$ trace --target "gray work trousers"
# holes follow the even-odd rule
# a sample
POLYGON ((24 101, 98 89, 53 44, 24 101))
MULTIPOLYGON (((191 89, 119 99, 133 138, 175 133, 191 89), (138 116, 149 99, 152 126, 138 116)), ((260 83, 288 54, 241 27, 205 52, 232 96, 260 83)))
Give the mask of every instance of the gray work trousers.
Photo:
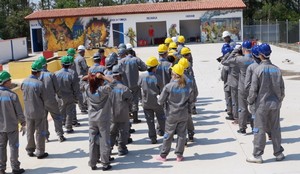
MULTIPOLYGON (((48 114, 49 111, 52 118, 54 123, 55 131, 58 137, 63 136, 64 132, 62 127, 63 117, 59 110, 58 103, 56 102, 48 106, 47 104, 45 107, 46 111, 45 112, 45 119, 46 117, 47 119, 48 114)), ((49 125, 48 120, 46 119, 45 124, 46 122, 46 129, 47 133, 46 134, 46 138, 49 138, 50 134, 49 129, 49 125)))
POLYGON ((138 109, 139 97, 140 89, 137 85, 137 87, 130 88, 131 94, 132 92, 133 100, 131 110, 131 112, 137 112, 139 108, 138 109))
POLYGON ((271 133, 272 139, 273 148, 273 152, 274 156, 278 156, 280 154, 284 151, 283 147, 281 145, 281 139, 280 118, 280 109, 271 110, 267 108, 258 108, 256 111, 254 121, 254 126, 253 130, 254 136, 253 146, 254 144, 253 156, 258 157, 256 156, 261 156, 264 152, 265 144, 266 146, 266 132, 271 133))
POLYGON ((238 88, 231 87, 231 91, 232 107, 232 114, 234 119, 237 120, 238 120, 238 88))
POLYGON ((19 155, 19 134, 17 129, 16 131, 10 132, 0 132, 0 170, 6 170, 7 154, 7 144, 9 144, 10 150, 10 157, 11 167, 13 170, 17 170, 20 169, 20 163, 18 159, 19 155))
POLYGON ((187 121, 187 129, 188 133, 194 133, 194 129, 195 130, 193 121, 192 116, 190 113, 187 121))
POLYGON ((89 155, 90 161, 89 159, 89 164, 91 167, 96 166, 97 162, 99 158, 99 152, 100 152, 100 156, 101 162, 104 167, 108 166, 111 163, 109 162, 111 146, 110 141, 110 125, 111 125, 110 121, 108 122, 91 122, 90 120, 89 125, 89 155), (94 152, 98 152, 98 153, 94 153, 94 152), (99 144, 99 146, 96 145, 99 144), (94 149, 97 148, 99 149, 94 149))
POLYGON ((227 112, 229 115, 232 114, 232 100, 231 93, 231 89, 227 90, 229 91, 226 90, 224 91, 225 95, 226 106, 227 112))
POLYGON ((127 146, 126 145, 128 144, 129 132, 129 120, 126 122, 112 122, 112 123, 110 127, 110 133, 111 149, 113 149, 113 145, 114 147, 116 141, 118 141, 118 152, 127 150, 127 146))
POLYGON ((36 151, 36 156, 40 156, 44 154, 45 150, 45 141, 46 133, 45 124, 46 118, 36 119, 32 119, 26 118, 27 134, 27 142, 26 150, 28 153, 32 153, 36 151))
POLYGON ((246 94, 244 90, 238 90, 238 108, 239 106, 238 112, 238 116, 239 120, 238 118, 239 128, 242 129, 246 129, 247 127, 247 121, 251 119, 251 115, 249 111, 248 112, 248 107, 247 98, 246 94))
POLYGON ((186 137, 187 121, 173 121, 172 118, 167 118, 165 125, 165 132, 163 142, 163 144, 161 148, 160 156, 164 158, 168 155, 170 151, 173 138, 175 131, 176 131, 178 137, 177 142, 175 153, 177 156, 182 156, 184 151, 186 141, 186 137))
POLYGON ((78 105, 81 111, 87 111, 88 109, 87 102, 87 98, 86 94, 84 90, 84 86, 88 83, 84 81, 81 81, 79 82, 80 86, 80 92, 78 98, 78 105))
POLYGON ((156 117, 158 125, 157 127, 162 134, 164 134, 165 128, 165 116, 164 111, 162 107, 155 109, 144 109, 144 112, 148 127, 148 137, 151 139, 155 139, 157 138, 155 126, 155 117, 156 117))
POLYGON ((65 124, 66 129, 70 130, 71 128, 72 130, 72 123, 74 115, 74 105, 76 109, 76 107, 75 103, 70 101, 65 101, 61 99, 58 100, 60 113, 61 113, 63 117, 63 121, 65 124))

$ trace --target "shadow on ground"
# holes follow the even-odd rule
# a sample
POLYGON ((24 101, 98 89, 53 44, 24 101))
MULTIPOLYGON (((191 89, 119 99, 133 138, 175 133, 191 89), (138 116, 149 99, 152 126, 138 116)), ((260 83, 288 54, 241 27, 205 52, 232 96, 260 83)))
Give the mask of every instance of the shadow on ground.
POLYGON ((50 159, 51 158, 64 158, 68 159, 73 158, 81 158, 88 157, 88 153, 84 152, 85 151, 79 148, 78 148, 74 150, 66 153, 58 154, 50 154, 48 158, 50 159))
POLYGON ((43 167, 35 169, 26 169, 26 173, 30 173, 43 174, 60 173, 63 173, 71 171, 77 168, 76 166, 71 166, 62 168, 56 167, 43 167))
POLYGON ((186 157, 185 158, 186 161, 193 160, 213 160, 217 159, 224 158, 236 155, 237 154, 236 152, 232 152, 226 151, 227 152, 217 153, 213 153, 201 154, 195 153, 194 156, 190 156, 186 157))

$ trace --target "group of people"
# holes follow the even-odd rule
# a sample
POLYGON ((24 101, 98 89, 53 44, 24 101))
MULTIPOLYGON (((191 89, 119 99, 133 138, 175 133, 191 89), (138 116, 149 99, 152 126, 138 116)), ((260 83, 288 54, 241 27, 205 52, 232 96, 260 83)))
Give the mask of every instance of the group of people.
POLYGON ((49 142, 50 133, 48 129, 48 122, 47 117, 49 112, 52 117, 56 133, 60 142, 66 141, 64 133, 74 133, 74 127, 81 126, 77 119, 76 103, 83 114, 88 114, 89 122, 89 165, 93 171, 97 169, 97 163, 101 163, 103 171, 111 169, 110 161, 115 160, 111 155, 112 148, 117 144, 119 156, 126 155, 128 151, 127 144, 133 141, 130 136, 135 130, 130 128, 132 123, 136 124, 142 122, 138 117, 139 101, 141 102, 148 127, 148 136, 152 145, 158 143, 157 136, 163 136, 163 146, 157 160, 166 162, 175 133, 178 137, 176 149, 177 161, 182 161, 185 146, 188 141, 193 141, 194 127, 191 115, 197 114, 195 104, 198 92, 192 68, 193 62, 190 48, 184 46, 185 36, 179 36, 176 43, 170 38, 166 38, 165 43, 158 46, 157 52, 159 57, 151 56, 144 62, 136 56, 131 44, 119 44, 117 53, 112 52, 105 58, 103 48, 93 55, 94 65, 89 68, 85 59, 85 47, 81 45, 77 48, 77 57, 75 48, 69 48, 66 56, 61 57, 60 61, 63 68, 54 73, 48 72, 46 59, 42 56, 31 64, 31 75, 22 82, 21 87, 24 99, 24 111, 23 113, 17 94, 10 90, 11 82, 11 75, 6 71, 0 71, 0 102, 1 106, 0 117, 0 149, 1 153, 0 160, 0 174, 5 174, 7 157, 6 152, 6 146, 9 142, 11 153, 11 159, 12 173, 17 174, 22 173, 26 170, 21 168, 18 159, 19 129, 18 124, 20 124, 22 133, 27 135, 27 142, 26 150, 29 157, 45 158, 49 155, 45 150, 45 142, 49 142))
POLYGON ((284 150, 281 144, 280 115, 280 110, 283 99, 285 96, 285 90, 283 78, 279 68, 271 63, 270 58, 272 51, 270 45, 266 43, 263 43, 259 45, 254 44, 250 41, 246 40, 241 45, 237 44, 230 38, 231 34, 227 31, 224 31, 222 36, 225 42, 221 50, 223 55, 217 59, 223 66, 221 74, 221 78, 224 82, 224 89, 226 102, 227 120, 233 120, 233 124, 238 124, 239 128, 236 132, 246 135, 247 124, 250 123, 251 127, 251 131, 254 135, 253 146, 254 144, 253 156, 248 158, 247 157, 247 162, 256 163, 263 163, 262 155, 263 155, 266 142, 266 133, 273 144, 274 155, 277 161, 282 161, 285 157, 283 153, 284 150))

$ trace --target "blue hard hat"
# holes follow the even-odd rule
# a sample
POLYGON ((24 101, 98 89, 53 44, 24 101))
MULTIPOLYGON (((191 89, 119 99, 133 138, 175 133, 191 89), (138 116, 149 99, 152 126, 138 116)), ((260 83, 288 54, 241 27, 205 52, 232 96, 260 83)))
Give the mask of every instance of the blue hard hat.
POLYGON ((230 46, 229 44, 224 44, 221 51, 223 55, 223 56, 228 53, 232 51, 233 50, 230 46))
POLYGON ((269 58, 269 57, 272 52, 270 45, 266 43, 264 43, 260 45, 259 46, 258 50, 260 55, 261 53, 265 58, 269 58))
POLYGON ((259 56, 259 45, 254 45, 251 50, 252 54, 252 56, 256 57, 257 59, 259 56))
POLYGON ((242 48, 244 48, 250 50, 252 46, 252 45, 251 41, 247 40, 242 43, 242 48))

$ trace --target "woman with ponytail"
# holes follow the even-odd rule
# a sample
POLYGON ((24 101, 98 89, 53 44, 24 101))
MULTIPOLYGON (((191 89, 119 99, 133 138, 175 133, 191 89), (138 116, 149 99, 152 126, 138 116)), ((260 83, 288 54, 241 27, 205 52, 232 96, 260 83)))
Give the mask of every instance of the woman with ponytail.
POLYGON ((177 157, 176 159, 178 162, 183 160, 183 154, 185 146, 186 140, 186 136, 187 122, 189 115, 191 112, 192 104, 194 100, 194 96, 192 88, 189 83, 187 83, 184 77, 184 68, 181 64, 177 64, 172 67, 172 78, 171 82, 164 87, 162 92, 158 99, 158 105, 164 105, 166 117, 165 127, 165 131, 163 143, 160 154, 157 158, 157 160, 165 162, 168 159, 166 158, 170 151, 174 133, 176 132, 178 136, 178 139, 175 151, 177 157))

